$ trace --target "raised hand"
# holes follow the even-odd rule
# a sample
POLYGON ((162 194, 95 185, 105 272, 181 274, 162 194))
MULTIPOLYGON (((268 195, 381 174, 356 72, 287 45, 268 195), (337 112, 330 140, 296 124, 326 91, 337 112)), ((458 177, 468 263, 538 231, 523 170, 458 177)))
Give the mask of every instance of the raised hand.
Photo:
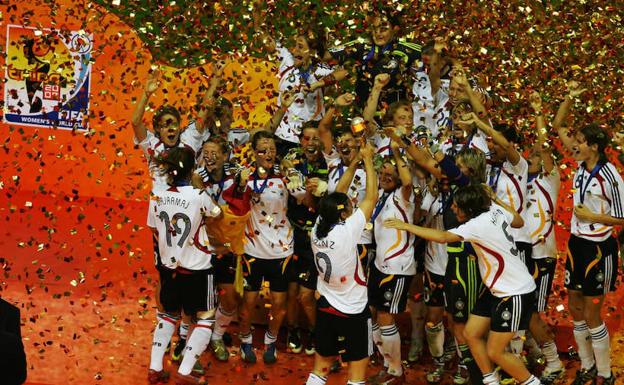
POLYGON ((537 113, 541 112, 542 108, 542 101, 541 97, 539 93, 535 91, 533 91, 529 96, 529 102, 534 111, 537 113))
POLYGON ((155 70, 151 72, 148 76, 145 87, 145 92, 148 96, 149 95, 153 94, 159 88, 161 83, 160 80, 160 70, 156 69, 155 70))
POLYGON ((437 37, 433 40, 435 41, 434 46, 434 51, 438 52, 439 53, 443 51, 444 49, 448 49, 448 45, 444 37, 437 37))
POLYGON ((369 144, 371 143, 365 143, 364 145, 360 147, 360 151, 359 152, 363 159, 373 159, 375 152, 374 148, 369 144))
POLYGON ((579 83, 578 82, 573 80, 574 81, 569 81, 567 84, 568 92, 570 97, 575 98, 579 96, 587 90, 586 88, 581 88, 579 83))
POLYGON ((281 105, 286 109, 290 107, 295 100, 296 98, 296 94, 294 91, 290 90, 285 90, 281 95, 281 105))
POLYGON ((386 73, 381 73, 377 75, 376 74, 374 81, 374 87, 377 89, 382 89, 389 83, 390 79, 390 75, 386 73))
POLYGON ((345 93, 340 95, 335 99, 335 105, 341 107, 349 106, 350 105, 354 102, 355 98, 354 94, 349 93, 345 93))

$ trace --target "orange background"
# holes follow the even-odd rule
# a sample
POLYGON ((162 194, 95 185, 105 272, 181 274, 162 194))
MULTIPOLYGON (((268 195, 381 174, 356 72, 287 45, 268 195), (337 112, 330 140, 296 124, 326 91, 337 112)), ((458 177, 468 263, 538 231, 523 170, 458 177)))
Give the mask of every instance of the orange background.
MULTIPOLYGON (((8 125, 0 122, 0 137, 4 150, 0 156, 0 180, 5 188, 59 194, 101 197, 110 197, 116 199, 146 199, 150 186, 145 161, 140 150, 134 147, 130 120, 152 61, 151 55, 134 32, 114 15, 94 4, 68 0, 56 1, 57 7, 53 10, 44 3, 21 2, 16 10, 5 5, 0 6, 3 18, 0 28, 0 45, 6 48, 6 24, 18 24, 46 28, 84 30, 94 34, 94 58, 91 79, 89 134, 58 129, 8 125), (29 19, 22 16, 28 12, 33 12, 29 19), (49 15, 54 11, 56 15, 52 21, 49 15)), ((271 63, 255 60, 242 63, 232 62, 225 69, 225 78, 239 79, 240 83, 228 82, 226 96, 230 98, 244 96, 235 107, 236 126, 249 126, 252 121, 259 125, 269 118, 267 111, 274 104, 272 88, 261 88, 260 81, 271 87, 277 82, 271 63)), ((192 116, 191 110, 198 101, 198 89, 201 84, 208 85, 208 80, 198 68, 180 69, 162 66, 163 82, 161 88, 150 100, 150 107, 156 108, 163 103, 173 104, 182 110, 186 123, 192 116)), ((145 116, 148 127, 152 124, 149 110, 145 116)), ((208 63, 203 69, 209 74, 211 69, 208 63)))

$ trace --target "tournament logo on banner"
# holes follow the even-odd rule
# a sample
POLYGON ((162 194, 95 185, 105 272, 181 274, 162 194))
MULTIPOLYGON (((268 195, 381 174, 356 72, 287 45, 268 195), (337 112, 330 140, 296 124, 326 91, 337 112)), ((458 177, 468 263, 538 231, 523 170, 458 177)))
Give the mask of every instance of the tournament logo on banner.
POLYGON ((7 31, 6 69, 4 88, 5 92, 4 121, 11 124, 83 130, 87 129, 91 67, 91 52, 93 45, 93 36, 82 31, 56 31, 8 24, 7 31))

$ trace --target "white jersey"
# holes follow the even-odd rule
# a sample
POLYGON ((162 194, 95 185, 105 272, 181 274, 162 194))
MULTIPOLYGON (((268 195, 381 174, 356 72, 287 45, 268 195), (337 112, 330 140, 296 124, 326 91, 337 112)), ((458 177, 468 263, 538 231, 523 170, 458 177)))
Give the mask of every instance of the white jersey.
POLYGON ((485 136, 481 131, 477 130, 474 134, 468 136, 464 143, 460 143, 452 138, 449 138, 440 144, 440 148, 442 152, 446 155, 453 156, 457 155, 461 150, 469 148, 476 149, 482 151, 487 157, 489 153, 489 149, 487 144, 487 140, 485 136))
POLYGON ((379 271, 385 274, 412 275, 416 275, 416 266, 414 256, 414 240, 411 233, 394 229, 390 229, 383 226, 383 222, 387 219, 396 218, 409 223, 413 223, 414 211, 413 194, 411 188, 409 200, 404 199, 401 186, 391 193, 385 193, 381 189, 379 193, 380 198, 374 211, 374 232, 376 243, 376 248, 375 265, 379 271))
MULTIPOLYGON (((278 44, 277 49, 280 61, 279 70, 279 81, 278 88, 280 95, 285 91, 290 90, 297 90, 294 101, 287 111, 275 132, 275 136, 290 142, 299 143, 299 138, 302 124, 309 121, 317 121, 321 119, 324 113, 323 92, 321 88, 305 95, 301 90, 302 86, 310 85, 332 73, 335 69, 325 64, 317 64, 306 70, 294 67, 294 57, 288 49, 278 44)), ((281 95, 278 100, 278 105, 281 105, 281 95)))
MULTIPOLYGON (((166 190, 169 186, 167 182, 167 177, 159 174, 159 168, 156 161, 163 151, 167 149, 163 142, 152 132, 148 130, 145 139, 139 143, 135 137, 135 142, 143 151, 148 162, 149 171, 153 181, 152 190, 153 194, 166 190)), ((191 149, 198 154, 204 141, 209 138, 210 134, 206 129, 202 134, 198 130, 195 122, 191 122, 180 134, 179 147, 186 147, 191 149)))
MULTIPOLYGON (((343 174, 347 171, 348 166, 343 164, 339 155, 335 149, 332 149, 332 153, 328 154, 323 153, 328 167, 328 193, 335 192, 338 183, 343 174)), ((366 171, 362 168, 357 168, 353 179, 347 192, 348 195, 354 208, 357 207, 359 202, 363 200, 366 194, 366 171)), ((365 229, 360 238, 359 244, 371 244, 373 237, 372 230, 368 229, 365 229)))
POLYGON ((366 276, 360 261, 357 246, 357 241, 367 222, 364 214, 360 209, 356 209, 344 222, 339 223, 333 227, 325 238, 319 239, 316 235, 316 229, 318 225, 319 218, 311 232, 312 249, 315 257, 315 263, 319 274, 317 288, 320 294, 326 298, 330 305, 345 314, 358 314, 365 310, 368 302, 368 295, 366 283, 366 276))
POLYGON ((447 79, 441 79, 440 86, 436 95, 432 95, 431 83, 428 74, 422 70, 415 73, 415 80, 412 89, 414 100, 412 104, 414 127, 424 126, 431 132, 431 137, 435 142, 441 131, 445 131, 448 126, 450 121, 450 113, 451 107, 449 102, 448 91, 450 81, 447 79))
POLYGON ((521 242, 530 243, 530 235, 526 224, 527 220, 526 210, 528 171, 528 162, 521 156, 517 164, 513 166, 510 161, 506 161, 500 166, 487 165, 487 177, 488 183, 499 199, 504 203, 518 212, 525 221, 525 225, 521 228, 509 230, 516 242, 521 242))
MULTIPOLYGON (((421 205, 421 209, 427 212, 426 217, 427 227, 439 230, 444 230, 444 224, 443 213, 445 200, 449 199, 445 194, 439 193, 437 196, 426 190, 421 205)), ((431 241, 427 241, 425 257, 425 269, 428 271, 437 275, 445 275, 448 259, 447 249, 446 244, 431 241)), ((450 209, 448 202, 446 209, 450 209)))
POLYGON ((274 169, 272 173, 265 179, 258 177, 257 173, 252 174, 247 184, 247 188, 252 189, 251 212, 245 232, 246 240, 244 250, 246 254, 261 259, 279 259, 288 257, 293 254, 293 229, 286 215, 289 194, 286 185, 277 169, 274 169))
MULTIPOLYGON (((602 166, 597 165, 594 170, 586 170, 583 162, 578 162, 578 168, 574 178, 574 190, 573 195, 574 207, 583 203, 591 212, 608 215, 617 218, 624 218, 623 200, 624 194, 624 183, 621 176, 613 164, 609 163, 602 164, 602 166)), ((571 234, 589 240, 596 242, 604 241, 610 237, 614 226, 600 223, 593 223, 580 220, 573 213, 571 221, 571 234)))
POLYGON ((492 204, 488 211, 449 231, 462 237, 464 241, 471 242, 478 257, 479 268, 483 281, 493 295, 499 298, 530 293, 536 289, 535 283, 526 266, 519 257, 519 252, 510 233, 513 214, 497 204, 492 204))
POLYGON ((526 207, 525 225, 530 235, 532 246, 532 259, 540 259, 550 257, 555 257, 557 251, 554 226, 555 222, 554 219, 560 184, 560 174, 555 166, 550 173, 546 174, 541 173, 529 182, 527 186, 528 201, 526 207))
POLYGON ((171 187, 154 195, 150 201, 148 216, 148 226, 158 229, 158 245, 162 264, 168 268, 173 269, 180 267, 191 270, 208 270, 211 266, 211 257, 206 238, 200 234, 200 228, 203 223, 203 218, 208 216, 215 217, 220 214, 221 210, 204 190, 195 189, 191 186, 184 186, 180 187, 171 187))

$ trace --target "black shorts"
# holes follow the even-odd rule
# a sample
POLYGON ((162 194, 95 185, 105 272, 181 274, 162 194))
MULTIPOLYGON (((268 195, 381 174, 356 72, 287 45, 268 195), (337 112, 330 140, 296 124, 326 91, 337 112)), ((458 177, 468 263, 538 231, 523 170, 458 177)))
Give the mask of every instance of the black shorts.
POLYGON ((286 271, 288 282, 295 282, 304 287, 311 290, 316 290, 317 285, 318 273, 314 260, 314 255, 311 246, 310 239, 306 232, 301 230, 296 229, 294 232, 294 255, 287 265, 286 271))
POLYGON ((457 323, 466 323, 469 315, 473 308, 480 294, 484 288, 481 278, 476 254, 471 244, 467 242, 449 243, 447 247, 448 259, 444 282, 444 290, 446 301, 445 309, 453 318, 457 323))
POLYGON ((186 315, 194 315, 198 312, 214 309, 216 305, 216 294, 214 283, 213 269, 200 271, 191 273, 172 270, 163 267, 159 269, 160 281, 160 302, 165 312, 177 314, 182 309, 186 315))
POLYGON ((405 311, 409 290, 413 276, 403 275, 389 275, 382 272, 376 267, 374 263, 371 263, 368 285, 368 298, 369 304, 379 310, 392 314, 398 314, 405 311))
POLYGON ((548 258, 534 259, 535 271, 536 295, 536 304, 535 311, 540 313, 545 311, 551 291, 556 267, 556 258, 546 257, 548 258))
POLYGON ((532 244, 525 242, 515 242, 517 248, 519 252, 518 257, 523 261, 529 272, 529 274, 535 277, 535 266, 532 259, 532 244))
POLYGON ((424 298, 426 306, 435 307, 445 307, 444 288, 444 276, 435 274, 425 270, 424 277, 424 298))
POLYGON ((617 242, 613 236, 601 242, 596 242, 588 240, 571 235, 568 244, 568 256, 566 260, 566 268, 564 281, 566 289, 573 290, 582 291, 584 296, 596 296, 605 295, 609 292, 615 290, 618 271, 618 247, 617 242))
POLYGON ((531 293, 500 298, 492 295, 489 290, 485 290, 478 299, 471 313, 478 316, 486 317, 491 319, 490 330, 497 332, 515 332, 528 329, 529 323, 534 309, 535 293, 531 293))
POLYGON ((274 292, 286 292, 288 287, 288 283, 285 271, 287 262, 291 257, 287 258, 273 259, 261 259, 245 254, 243 257, 243 267, 244 291, 260 291, 263 281, 269 282, 270 290, 274 292))
POLYGON ((415 258, 417 274, 421 272, 421 274, 425 272, 425 261, 426 247, 427 243, 424 239, 416 237, 414 244, 414 258, 415 258))
POLYGON ((318 354, 324 357, 332 357, 340 354, 343 362, 357 361, 370 356, 373 352, 372 327, 372 320, 370 310, 367 305, 361 314, 346 314, 339 311, 330 305, 325 297, 320 297, 317 303, 315 334, 315 347, 318 354))
POLYGON ((236 256, 231 253, 226 254, 213 256, 212 260, 212 264, 215 272, 215 280, 217 284, 232 284, 234 283, 236 267, 236 256))

